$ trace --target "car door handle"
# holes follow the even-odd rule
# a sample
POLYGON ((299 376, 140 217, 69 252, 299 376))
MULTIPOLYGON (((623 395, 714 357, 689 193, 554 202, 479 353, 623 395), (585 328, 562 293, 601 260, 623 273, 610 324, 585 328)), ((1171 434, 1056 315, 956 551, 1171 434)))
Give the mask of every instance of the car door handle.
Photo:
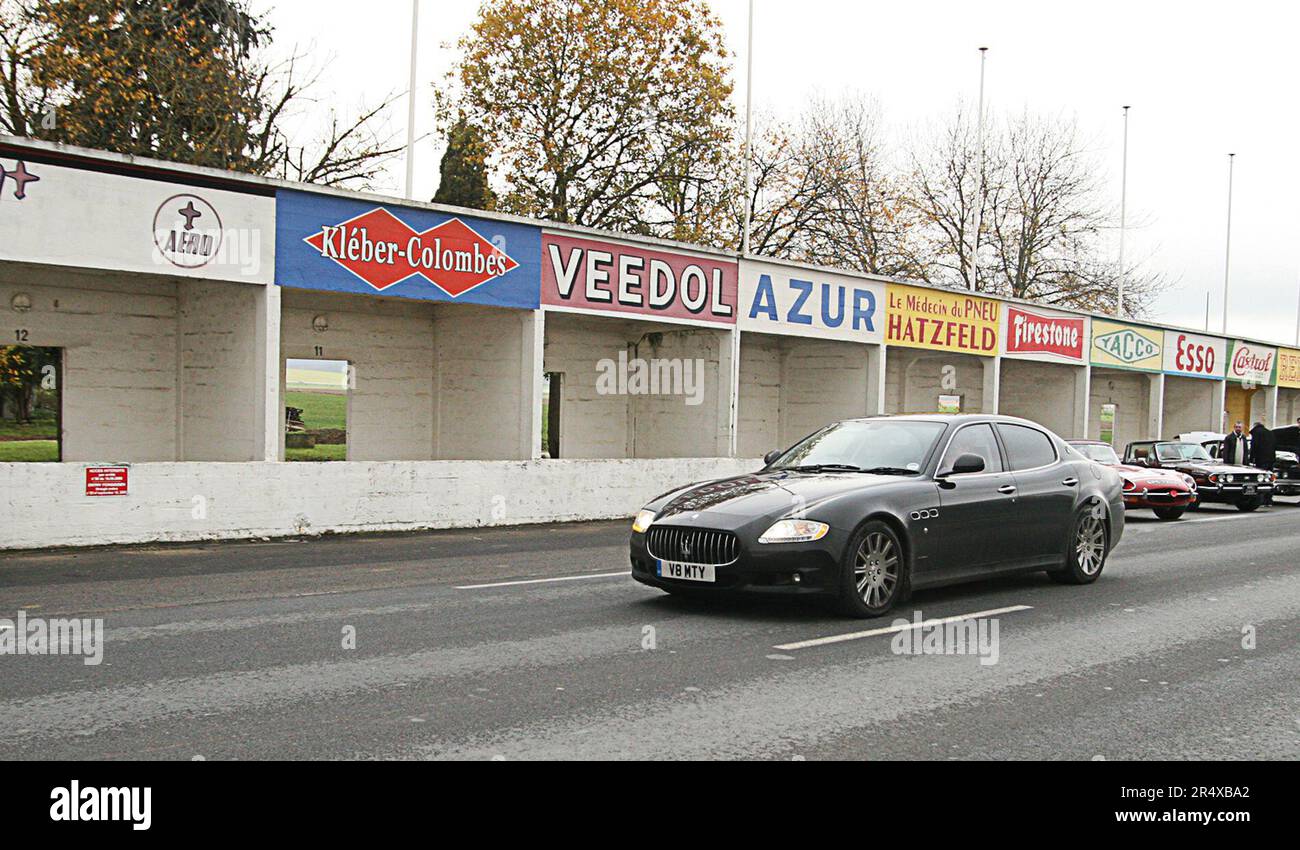
POLYGON ((1017 488, 1013 485, 1008 484, 999 487, 997 492, 1004 494, 1009 495, 1015 492, 1017 488))
POLYGON ((1078 485, 1078 479, 1074 477, 1070 477, 1062 481, 1063 486, 1072 487, 1078 485))

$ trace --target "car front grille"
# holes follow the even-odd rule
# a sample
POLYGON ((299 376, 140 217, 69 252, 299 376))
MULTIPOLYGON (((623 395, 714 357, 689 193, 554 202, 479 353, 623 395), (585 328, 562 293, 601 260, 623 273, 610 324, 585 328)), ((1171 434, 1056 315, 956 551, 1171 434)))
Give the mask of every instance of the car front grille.
POLYGON ((735 535, 729 532, 667 526, 663 527, 651 526, 647 536, 647 546, 651 556, 663 560, 700 564, 725 565, 735 562, 738 558, 738 541, 735 535))

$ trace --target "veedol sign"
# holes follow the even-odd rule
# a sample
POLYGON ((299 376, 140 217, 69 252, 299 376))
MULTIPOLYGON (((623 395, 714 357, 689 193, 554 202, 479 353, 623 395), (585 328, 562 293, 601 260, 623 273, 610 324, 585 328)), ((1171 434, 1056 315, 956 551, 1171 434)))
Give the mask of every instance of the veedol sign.
POLYGON ((277 283, 292 287, 535 309, 538 305, 538 228, 413 208, 376 206, 370 202, 284 190, 277 193, 277 283))
POLYGON ((0 157, 0 228, 5 235, 0 258, 26 262, 266 284, 273 278, 275 200, 268 196, 206 188, 45 163, 0 157))
POLYGON ((736 323, 737 283, 737 263, 733 260, 702 255, 690 255, 640 244, 576 237, 548 232, 542 236, 541 302, 549 307, 580 311, 610 312, 649 317, 727 324, 736 323))
POLYGON ((788 266, 780 264, 745 260, 740 263, 740 310, 739 323, 741 330, 863 342, 878 343, 884 340, 883 312, 885 301, 885 284, 845 275, 788 266))
POLYGON ((1085 334, 1085 318, 1032 312, 1016 306, 1007 305, 1003 355, 1014 357, 1081 364, 1084 360, 1085 334))

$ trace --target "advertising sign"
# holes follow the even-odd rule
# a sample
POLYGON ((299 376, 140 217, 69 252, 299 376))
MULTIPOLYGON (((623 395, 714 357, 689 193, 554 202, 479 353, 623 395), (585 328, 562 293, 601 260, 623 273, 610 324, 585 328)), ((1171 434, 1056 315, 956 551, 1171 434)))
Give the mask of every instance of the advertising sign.
POLYGON ((1300 350, 1281 348, 1278 352, 1277 385, 1286 388, 1300 388, 1300 350))
POLYGON ((1005 305, 1006 323, 1003 337, 1004 343, 1003 354, 1010 357, 1079 364, 1084 363, 1085 353, 1086 321, 1085 317, 1075 317, 1038 310, 1029 310, 1019 306, 1005 305))
POLYGON ((281 189, 277 194, 276 235, 276 283, 289 287, 529 309, 536 309, 539 302, 540 228, 410 207, 376 205, 371 201, 281 189))
POLYGON ((653 246, 563 235, 546 231, 542 238, 541 302, 549 307, 627 314, 637 316, 727 324, 736 323, 738 266, 735 260, 705 255, 691 255, 653 246))
POLYGON ((1158 372, 1163 370, 1163 331, 1099 319, 1092 319, 1091 324, 1092 343, 1091 348, 1091 363, 1097 366, 1158 372))
POLYGON ((85 496, 126 496, 129 491, 129 468, 125 466, 113 466, 111 467, 86 467, 85 472, 85 496))
POLYGON ((887 285, 886 341, 892 345, 988 356, 995 356, 999 351, 1000 302, 963 293, 892 284, 887 285))
POLYGON ((268 284, 273 276, 275 200, 271 197, 134 177, 0 156, 0 232, 4 233, 0 259, 76 267, 160 274, 173 278, 182 277, 268 284))
POLYGON ((1261 385, 1272 385, 1275 381, 1278 349, 1238 340, 1233 343, 1228 365, 1228 379, 1245 383, 1261 385))
POLYGON ((1207 378, 1223 378, 1227 367, 1227 341, 1221 338, 1180 331, 1164 331, 1164 370, 1167 374, 1207 378))
POLYGON ((830 339, 877 343, 884 341, 884 324, 885 284, 845 275, 768 263, 745 260, 740 263, 740 306, 739 325, 742 330, 830 339))

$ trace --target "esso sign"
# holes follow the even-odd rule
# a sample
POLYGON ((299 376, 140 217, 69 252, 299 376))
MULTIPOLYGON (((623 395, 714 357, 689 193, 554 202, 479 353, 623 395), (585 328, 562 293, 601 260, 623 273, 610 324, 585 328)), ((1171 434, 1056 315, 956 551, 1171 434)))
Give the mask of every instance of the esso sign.
POLYGON ((1210 378, 1221 378, 1225 375, 1226 355, 1226 343, 1223 339, 1185 332, 1165 331, 1164 361, 1164 371, 1174 374, 1210 378))

